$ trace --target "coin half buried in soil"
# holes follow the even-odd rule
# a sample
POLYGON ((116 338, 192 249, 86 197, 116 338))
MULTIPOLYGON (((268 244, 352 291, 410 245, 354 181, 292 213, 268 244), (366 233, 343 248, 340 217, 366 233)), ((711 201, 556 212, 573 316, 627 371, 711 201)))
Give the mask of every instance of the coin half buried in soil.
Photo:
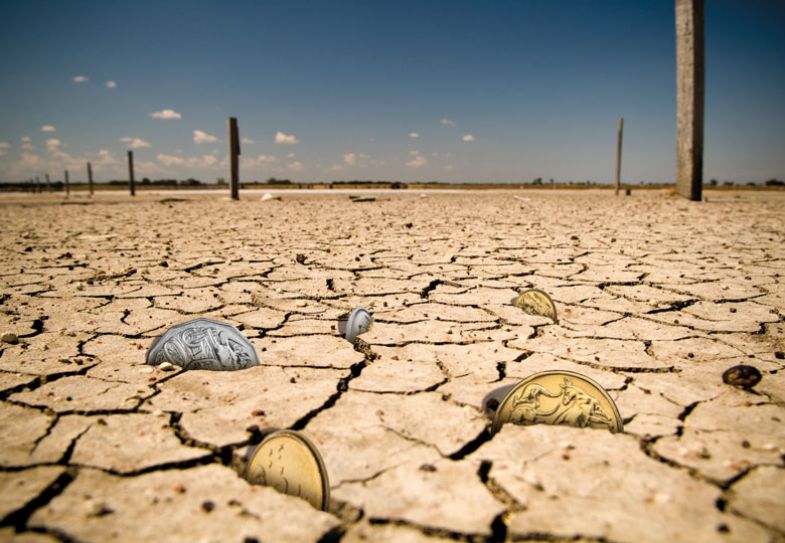
POLYGON ((258 356, 252 344, 233 325, 205 318, 198 318, 187 322, 173 326, 153 342, 146 355, 146 364, 157 365, 167 361, 189 370, 195 369, 218 370, 235 370, 248 368, 259 364, 258 356))
POLYGON ((623 432, 623 424, 621 416, 614 402, 600 385, 588 377, 569 371, 547 371, 538 373, 524 379, 510 390, 501 402, 495 413, 492 431, 497 433, 505 423, 528 425, 536 424, 567 425, 579 427, 606 428, 612 432, 623 432))
POLYGON ((326 511, 329 507, 329 479, 322 457, 313 443, 300 433, 292 430, 281 430, 271 434, 262 441, 253 454, 246 470, 246 479, 253 484, 269 486, 282 493, 302 498, 309 502, 313 507, 326 511))
POLYGON ((338 327, 339 333, 343 334, 347 341, 354 343, 358 335, 366 333, 370 328, 373 322, 373 318, 370 313, 362 307, 357 307, 351 311, 347 319, 340 318, 338 322, 338 327))
POLYGON ((513 305, 521 309, 527 314, 543 316, 549 318, 557 323, 557 314, 555 304, 549 295, 543 291, 538 289, 529 289, 519 294, 513 302, 513 305))

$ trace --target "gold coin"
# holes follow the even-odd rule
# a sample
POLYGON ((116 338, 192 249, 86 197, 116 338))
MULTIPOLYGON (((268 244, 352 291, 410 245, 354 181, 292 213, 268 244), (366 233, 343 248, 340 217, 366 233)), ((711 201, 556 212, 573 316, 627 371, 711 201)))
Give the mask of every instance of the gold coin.
POLYGON ((269 435, 262 441, 253 454, 246 470, 246 479, 252 483, 272 487, 282 493, 303 498, 314 507, 326 511, 329 506, 329 483, 327 471, 321 456, 314 444, 301 433, 290 430, 280 430, 269 435))
POLYGON ((521 309, 527 314, 545 316, 557 323, 557 316, 555 304, 549 295, 543 291, 538 289, 530 289, 523 292, 517 296, 512 304, 521 309))
POLYGON ((498 432, 504 423, 510 422, 515 424, 528 425, 536 424, 567 425, 579 427, 606 428, 612 432, 623 432, 623 423, 622 418, 613 400, 600 385, 588 377, 569 371, 547 371, 537 373, 522 380, 510 390, 499 405, 493 420, 493 433, 498 432))

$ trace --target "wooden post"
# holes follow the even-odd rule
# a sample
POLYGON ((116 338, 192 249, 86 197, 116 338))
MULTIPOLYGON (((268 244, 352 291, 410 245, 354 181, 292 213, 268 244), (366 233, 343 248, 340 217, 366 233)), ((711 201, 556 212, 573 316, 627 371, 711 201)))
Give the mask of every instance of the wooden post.
POLYGON ((620 190, 621 182, 621 172, 622 150, 623 132, 624 124, 624 120, 621 116, 618 121, 617 149, 616 164, 616 183, 615 194, 618 195, 620 190))
POLYGON ((134 176, 133 155, 133 151, 128 150, 127 154, 128 158, 129 176, 129 181, 130 195, 135 197, 135 181, 134 176))
POLYGON ((93 176, 91 164, 90 162, 87 162, 87 171, 89 187, 89 195, 92 197, 94 193, 93 176))
POLYGON ((693 201, 700 201, 702 196, 703 156, 703 141, 705 73, 704 58, 704 17, 703 0, 676 0, 675 6, 676 28, 677 94, 677 168, 676 185, 679 194, 693 201))
POLYGON ((69 174, 68 170, 65 170, 64 175, 65 188, 66 192, 66 197, 70 197, 70 183, 69 174))
POLYGON ((52 190, 50 178, 49 173, 45 174, 45 177, 47 189, 50 192, 52 192, 52 190))
POLYGON ((230 166, 230 182, 231 198, 235 200, 239 200, 239 156, 241 152, 240 147, 238 123, 236 117, 230 117, 228 122, 230 166))
POLYGON ((40 193, 42 191, 40 182, 40 178, 41 177, 37 176, 35 178, 35 185, 33 189, 33 192, 38 192, 40 193))

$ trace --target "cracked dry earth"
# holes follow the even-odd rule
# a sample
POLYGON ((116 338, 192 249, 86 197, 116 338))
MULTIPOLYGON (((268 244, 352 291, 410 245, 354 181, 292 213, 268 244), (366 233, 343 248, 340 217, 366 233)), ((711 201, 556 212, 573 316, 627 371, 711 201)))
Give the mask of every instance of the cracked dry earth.
POLYGON ((207 195, 183 198, 98 196, 91 204, 84 199, 8 198, 0 207, 4 234, 0 243, 0 332, 17 334, 19 344, 2 343, 0 364, 0 540, 18 542, 196 541, 247 542, 503 541, 734 542, 785 541, 785 193, 709 193, 709 203, 691 203, 650 190, 616 198, 608 191, 539 191, 514 200, 512 193, 380 194, 374 202, 353 203, 344 195, 284 195, 280 202, 245 194, 239 203, 207 195), (626 425, 623 433, 567 427, 507 425, 492 438, 485 401, 535 371, 574 370, 599 381, 616 401, 626 425), (284 427, 303 431, 321 450, 331 479, 332 510, 320 513, 301 500, 247 483, 241 476, 249 453, 265 434, 284 427), (236 372, 166 371, 144 365, 145 349, 169 326, 199 316, 225 320, 241 328, 260 354, 261 366, 236 372), (558 306, 560 323, 524 314, 510 304, 518 289, 534 286, 548 291, 558 306), (336 335, 336 318, 359 304, 371 309, 377 321, 356 348, 336 335), (722 372, 740 363, 759 368, 763 379, 748 391, 722 383, 722 372))

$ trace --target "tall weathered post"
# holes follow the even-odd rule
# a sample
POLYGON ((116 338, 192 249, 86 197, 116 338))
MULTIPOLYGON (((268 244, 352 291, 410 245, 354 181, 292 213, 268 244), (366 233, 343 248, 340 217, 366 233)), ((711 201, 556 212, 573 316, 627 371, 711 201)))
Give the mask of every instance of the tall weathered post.
POLYGON ((241 152, 240 148, 239 131, 237 120, 235 117, 230 117, 228 122, 230 166, 230 182, 231 198, 235 200, 239 200, 239 156, 241 152))
POLYGON ((703 160, 704 90, 705 90, 704 19, 703 0, 676 0, 675 5, 676 29, 677 95, 677 172, 676 185, 679 194, 694 201, 700 201, 702 196, 703 160))
POLYGON ((618 121, 617 149, 616 162, 616 181, 615 194, 618 195, 620 190, 621 182, 621 176, 622 146, 623 136, 624 120, 621 116, 618 121))
POLYGON ((44 175, 46 176, 45 177, 47 190, 48 192, 52 192, 52 188, 49 174, 48 173, 44 175))
POLYGON ((42 191, 41 186, 40 180, 39 176, 36 176, 35 179, 35 185, 33 189, 33 192, 38 192, 40 193, 42 191))
POLYGON ((87 162, 87 172, 89 188, 89 195, 92 197, 94 193, 93 176, 91 164, 90 162, 87 162))
POLYGON ((64 170, 64 178, 66 194, 66 198, 70 196, 70 183, 69 174, 68 170, 64 170))
POLYGON ((129 181, 130 195, 135 197, 135 181, 134 176, 133 155, 133 151, 128 150, 127 154, 128 158, 129 176, 129 181))

